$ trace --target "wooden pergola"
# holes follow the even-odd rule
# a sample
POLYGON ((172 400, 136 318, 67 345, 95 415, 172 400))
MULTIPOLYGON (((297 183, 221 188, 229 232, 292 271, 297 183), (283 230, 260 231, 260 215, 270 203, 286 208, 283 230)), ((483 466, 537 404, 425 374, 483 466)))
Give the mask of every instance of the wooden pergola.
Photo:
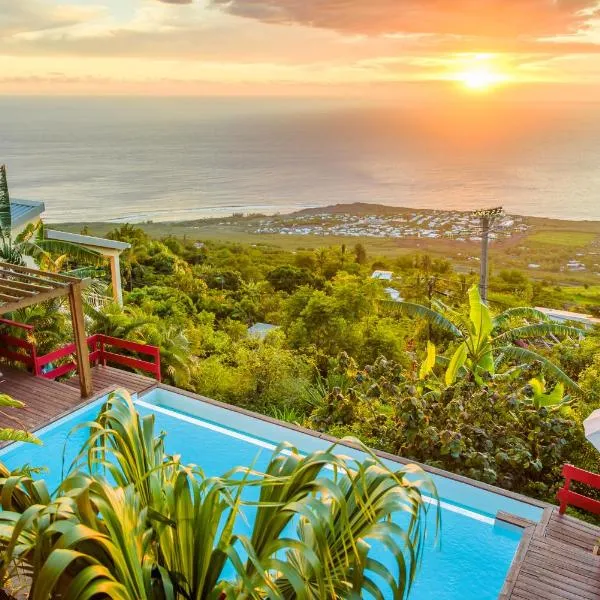
POLYGON ((49 300, 62 297, 68 297, 69 301, 76 352, 76 363, 80 381, 81 395, 85 398, 90 397, 93 392, 88 346, 85 330, 82 296, 82 291, 87 285, 86 281, 77 278, 6 263, 0 261, 0 316, 30 306, 49 300))

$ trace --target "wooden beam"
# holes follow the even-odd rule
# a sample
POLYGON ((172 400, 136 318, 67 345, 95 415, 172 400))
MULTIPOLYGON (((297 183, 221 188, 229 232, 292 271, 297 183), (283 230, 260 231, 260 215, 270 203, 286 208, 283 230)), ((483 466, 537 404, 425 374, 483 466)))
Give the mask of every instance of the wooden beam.
POLYGON ((79 278, 73 277, 33 268, 26 267, 19 265, 15 265, 0 261, 0 268, 9 269, 16 272, 37 276, 44 276, 49 278, 49 279, 59 283, 75 283, 81 280, 79 278))
POLYGON ((47 287, 62 287, 66 288, 70 284, 45 277, 42 275, 35 276, 10 270, 0 266, 0 277, 11 280, 13 279, 20 280, 24 280, 24 283, 35 285, 39 285, 40 284, 47 287))
POLYGON ((8 301, 4 304, 0 304, 0 315, 1 315, 13 312, 17 310, 59 297, 64 297, 69 295, 69 288, 60 287, 55 289, 50 289, 46 292, 39 293, 33 296, 12 301, 8 301))
POLYGON ((19 301, 17 300, 21 299, 17 296, 10 295, 2 293, 0 293, 0 300, 7 302, 19 301))
POLYGON ((78 281, 70 285, 69 294, 69 298, 76 351, 76 357, 77 367, 80 383, 80 389, 82 398, 87 398, 93 395, 93 389, 92 378, 89 359, 89 352, 86 335, 82 299, 82 282, 78 281))
MULTIPOLYGON (((0 273, 0 284, 7 285, 17 289, 35 292, 42 292, 52 288, 53 286, 50 284, 42 285, 30 283, 23 282, 18 280, 11 276, 10 278, 5 278, 0 273)), ((22 276, 20 277, 26 277, 29 279, 32 279, 27 276, 22 276)))
POLYGON ((35 296, 36 292, 32 291, 24 290, 16 288, 11 285, 4 284, 2 280, 0 280, 0 292, 8 295, 12 296, 17 299, 27 297, 35 296))

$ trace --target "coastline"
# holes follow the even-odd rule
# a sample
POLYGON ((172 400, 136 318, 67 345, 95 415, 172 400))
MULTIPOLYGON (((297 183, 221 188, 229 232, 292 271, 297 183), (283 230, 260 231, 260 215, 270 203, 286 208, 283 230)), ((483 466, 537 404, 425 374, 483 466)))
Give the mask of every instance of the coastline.
MULTIPOLYGON (((387 216, 418 212, 422 214, 432 214, 451 212, 467 215, 473 211, 435 208, 399 207, 375 203, 356 202, 347 204, 341 203, 326 205, 311 205, 300 208, 294 206, 288 211, 278 211, 262 210, 271 207, 267 205, 230 205, 219 209, 217 213, 201 217, 180 219, 176 217, 164 218, 150 218, 152 213, 129 215, 113 219, 63 221, 51 218, 44 218, 45 222, 49 225, 71 227, 77 225, 108 225, 117 226, 123 224, 163 224, 175 226, 187 226, 208 224, 233 218, 250 220, 259 217, 276 217, 280 215, 287 217, 321 214, 345 214, 353 216, 376 215, 383 215, 387 216)), ((554 223, 562 227, 568 224, 578 225, 583 224, 597 225, 600 231, 600 219, 579 219, 529 215, 509 211, 508 214, 520 217, 534 225, 550 226, 554 223)), ((206 211, 218 210, 214 206, 206 211)))

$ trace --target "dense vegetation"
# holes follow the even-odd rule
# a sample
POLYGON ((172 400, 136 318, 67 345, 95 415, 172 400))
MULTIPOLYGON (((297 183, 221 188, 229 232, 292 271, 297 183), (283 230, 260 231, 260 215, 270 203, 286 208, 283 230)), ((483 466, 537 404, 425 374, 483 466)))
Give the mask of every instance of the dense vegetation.
MULTIPOLYGON (((369 257, 362 245, 287 252, 274 247, 190 242, 176 238, 150 239, 142 230, 126 224, 110 233, 110 237, 133 244, 122 258, 126 308, 111 305, 101 310, 88 307, 89 329, 161 346, 164 378, 175 385, 221 400, 338 436, 352 434, 371 446, 552 501, 565 460, 596 471, 595 454, 583 439, 581 421, 599 401, 600 336, 592 330, 584 339, 579 331, 550 324, 543 315, 526 307, 551 303, 554 287, 532 281, 517 271, 501 271, 492 278, 490 312, 478 300, 474 275, 454 273, 451 262, 419 254, 395 259, 369 257), (280 326, 263 340, 247 335, 248 327, 260 321, 280 326), (373 269, 393 269, 396 278, 391 284, 370 278, 373 269), (384 288, 393 285, 407 302, 392 302, 384 288)), ((19 312, 15 319, 35 324, 37 340, 44 352, 70 338, 66 316, 50 305, 19 312)))

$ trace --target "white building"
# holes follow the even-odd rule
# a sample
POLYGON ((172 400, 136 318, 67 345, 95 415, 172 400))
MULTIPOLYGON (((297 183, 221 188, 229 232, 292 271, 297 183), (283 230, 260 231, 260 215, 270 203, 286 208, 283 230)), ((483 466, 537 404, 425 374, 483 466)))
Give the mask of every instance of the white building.
POLYGON ((600 318, 596 318, 591 315, 563 310, 553 309, 542 307, 536 307, 537 310, 543 313, 552 320, 559 323, 574 322, 580 323, 587 327, 592 327, 600 324, 600 318))
POLYGON ((393 288, 389 287, 384 289, 385 293, 389 296, 392 301, 397 302, 403 302, 404 300, 399 291, 393 288))
POLYGON ((280 329, 280 326, 264 323, 256 323, 256 324, 248 328, 248 335, 255 338, 260 340, 264 340, 267 336, 267 335, 273 331, 280 329))
MULTIPOLYGON (((119 258, 123 251, 130 248, 130 244, 106 239, 51 230, 45 230, 46 239, 73 243, 93 250, 107 258, 110 264, 113 293, 114 300, 121 305, 123 304, 121 278, 119 258)), ((31 225, 37 226, 41 222, 45 207, 43 202, 17 199, 10 202, 11 210, 11 235, 13 239, 31 225)))
POLYGON ((376 269, 371 276, 372 279, 375 279, 387 281, 391 281, 393 278, 393 272, 389 271, 377 270, 376 269))

